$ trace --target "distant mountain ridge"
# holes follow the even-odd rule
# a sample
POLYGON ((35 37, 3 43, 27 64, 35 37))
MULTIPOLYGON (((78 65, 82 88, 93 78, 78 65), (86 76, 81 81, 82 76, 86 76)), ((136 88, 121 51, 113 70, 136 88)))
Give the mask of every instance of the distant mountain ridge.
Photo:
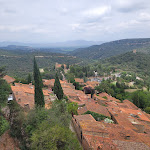
POLYGON ((104 43, 100 45, 95 45, 85 48, 80 48, 75 50, 71 52, 68 53, 70 54, 81 58, 94 59, 102 59, 121 54, 131 51, 135 49, 138 51, 142 51, 143 49, 143 52, 150 52, 150 38, 139 38, 135 39, 126 39, 120 40, 104 43))
POLYGON ((1 50, 12 50, 10 51, 14 50, 18 51, 18 50, 22 51, 26 51, 28 52, 31 51, 29 52, 38 51, 48 52, 55 53, 65 53, 67 52, 63 51, 59 48, 36 48, 28 46, 13 45, 9 45, 5 47, 0 47, 1 50))

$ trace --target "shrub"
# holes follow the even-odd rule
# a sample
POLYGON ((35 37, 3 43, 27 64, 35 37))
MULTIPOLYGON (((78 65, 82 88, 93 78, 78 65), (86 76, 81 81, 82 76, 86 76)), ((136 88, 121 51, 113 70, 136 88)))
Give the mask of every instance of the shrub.
POLYGON ((7 130, 9 129, 9 124, 7 120, 2 116, 0 116, 0 136, 7 130))
POLYGON ((150 107, 147 107, 143 110, 147 113, 150 114, 150 107))
POLYGON ((88 111, 83 114, 91 114, 94 118, 96 121, 100 121, 105 119, 106 118, 110 119, 110 117, 100 114, 94 112, 88 111))

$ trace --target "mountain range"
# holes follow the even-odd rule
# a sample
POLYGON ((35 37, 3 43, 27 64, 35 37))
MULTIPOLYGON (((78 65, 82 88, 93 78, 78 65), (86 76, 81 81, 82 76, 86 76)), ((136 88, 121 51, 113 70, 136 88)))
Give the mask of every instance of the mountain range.
POLYGON ((134 50, 143 52, 148 53, 150 52, 150 38, 140 38, 136 39, 126 39, 120 40, 104 43, 100 45, 94 45, 89 47, 76 49, 76 50, 69 52, 69 54, 77 57, 89 59, 102 59, 121 54, 134 50))
POLYGON ((92 41, 80 40, 77 40, 73 41, 60 42, 52 43, 27 43, 15 42, 11 42, 3 41, 5 42, 0 42, 0 47, 6 47, 10 45, 21 46, 25 46, 35 48, 63 48, 61 49, 66 48, 72 48, 74 49, 82 47, 87 47, 92 45, 101 44, 104 42, 100 41, 92 41))

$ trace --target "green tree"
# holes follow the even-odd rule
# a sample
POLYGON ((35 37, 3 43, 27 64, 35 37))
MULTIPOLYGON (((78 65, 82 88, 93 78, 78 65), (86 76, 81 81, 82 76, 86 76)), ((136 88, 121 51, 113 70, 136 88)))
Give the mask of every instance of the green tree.
POLYGON ((63 65, 62 63, 61 68, 64 69, 64 64, 63 65))
POLYGON ((72 102, 68 104, 67 107, 67 111, 71 114, 77 115, 78 104, 74 102, 72 102))
POLYGON ((73 82, 73 86, 74 85, 76 90, 80 90, 80 87, 79 82, 73 82))
POLYGON ((32 82, 32 79, 30 73, 29 73, 27 78, 27 82, 28 84, 32 82))
POLYGON ((1 78, 5 75, 4 70, 5 72, 5 67, 3 66, 4 67, 0 67, 0 78, 1 78))
POLYGON ((34 150, 68 150, 80 150, 81 148, 75 136, 75 134, 70 131, 69 128, 63 127, 57 124, 52 126, 52 124, 50 127, 50 123, 47 121, 45 121, 41 123, 41 124, 35 132, 34 132, 32 137, 31 138, 32 142, 31 144, 31 148, 34 150))
POLYGON ((7 130, 9 129, 9 123, 2 115, 0 118, 0 136, 7 130))
POLYGON ((0 106, 5 103, 6 104, 9 93, 11 91, 10 87, 5 80, 1 79, 0 80, 0 103, 1 105, 0 106))
POLYGON ((147 113, 150 114, 150 107, 147 107, 143 110, 147 113))
POLYGON ((69 69, 69 64, 67 64, 66 69, 69 69))
POLYGON ((144 108, 145 108, 147 96, 146 95, 143 91, 137 91, 133 93, 132 98, 134 104, 138 107, 143 109, 144 108))
POLYGON ((34 74, 33 72, 34 76, 34 81, 35 89, 35 93, 34 97, 36 106, 41 106, 42 108, 45 104, 44 97, 42 89, 43 85, 39 69, 36 62, 35 57, 34 59, 34 74))
POLYGON ((59 100, 63 99, 64 94, 63 91, 63 90, 60 83, 58 76, 58 74, 56 73, 54 87, 54 92, 59 100))

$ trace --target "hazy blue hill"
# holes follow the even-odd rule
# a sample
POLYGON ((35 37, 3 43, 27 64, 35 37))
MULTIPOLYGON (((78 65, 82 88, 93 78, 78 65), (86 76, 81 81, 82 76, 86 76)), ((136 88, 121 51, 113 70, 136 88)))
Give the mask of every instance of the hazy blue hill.
POLYGON ((72 55, 75 56, 82 58, 93 59, 101 59, 109 57, 114 56, 131 51, 135 49, 141 49, 138 51, 142 51, 142 50, 146 52, 146 51, 150 51, 150 38, 144 38, 142 39, 126 39, 120 40, 104 43, 100 45, 96 45, 85 48, 80 48, 69 53, 72 55))
POLYGON ((59 48, 35 48, 30 46, 26 46, 14 45, 9 45, 5 47, 0 47, 1 50, 12 50, 17 51, 15 50, 19 51, 17 50, 24 51, 33 51, 31 52, 36 51, 51 52, 54 53, 67 53, 59 48))
POLYGON ((38 48, 59 48, 63 50, 67 49, 70 50, 68 49, 72 50, 83 47, 87 47, 92 45, 101 44, 105 42, 99 41, 93 41, 79 40, 75 40, 73 41, 58 42, 50 43, 52 42, 46 43, 29 43, 13 42, 9 42, 3 41, 5 42, 0 42, 0 47, 6 47, 10 45, 19 46, 27 47, 38 48))

